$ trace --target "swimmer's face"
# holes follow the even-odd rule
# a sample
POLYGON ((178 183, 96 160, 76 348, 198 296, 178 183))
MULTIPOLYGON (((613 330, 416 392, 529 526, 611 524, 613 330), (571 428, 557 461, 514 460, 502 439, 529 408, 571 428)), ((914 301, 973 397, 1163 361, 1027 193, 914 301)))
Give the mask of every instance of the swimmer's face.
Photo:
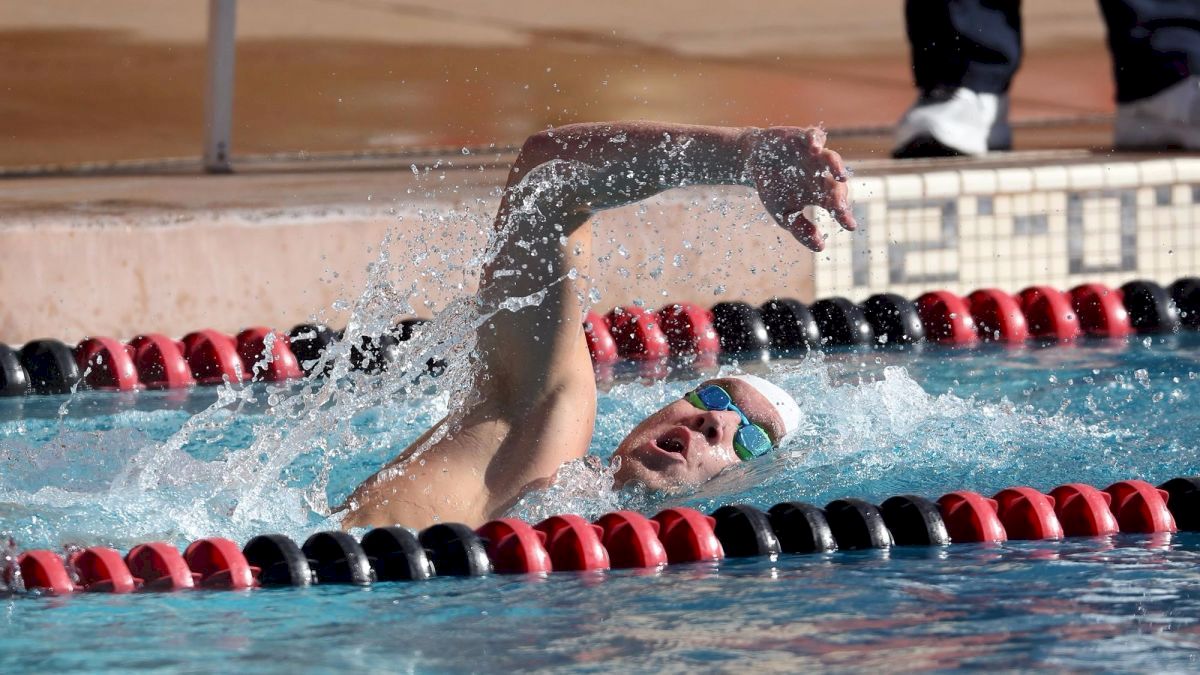
MULTIPOLYGON (((615 477, 617 487, 636 481, 651 489, 660 490, 695 485, 711 479, 726 468, 740 461, 734 451, 733 442, 741 419, 735 411, 704 411, 681 397, 644 420, 621 442, 613 456, 622 460, 615 477)), ((708 382, 723 387, 751 421, 763 427, 775 442, 785 433, 783 421, 771 403, 753 387, 739 380, 715 379, 708 382)))

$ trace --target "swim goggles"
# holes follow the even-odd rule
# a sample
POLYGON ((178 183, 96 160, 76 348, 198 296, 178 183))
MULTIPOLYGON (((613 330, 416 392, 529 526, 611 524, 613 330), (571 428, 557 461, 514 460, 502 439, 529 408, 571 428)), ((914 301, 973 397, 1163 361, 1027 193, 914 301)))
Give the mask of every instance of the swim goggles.
POLYGON ((734 404, 728 392, 719 386, 709 384, 687 393, 684 398, 697 408, 708 411, 734 411, 740 416, 741 420, 733 441, 734 451, 741 460, 747 461, 763 455, 774 447, 767 432, 760 426, 752 423, 739 407, 734 404))

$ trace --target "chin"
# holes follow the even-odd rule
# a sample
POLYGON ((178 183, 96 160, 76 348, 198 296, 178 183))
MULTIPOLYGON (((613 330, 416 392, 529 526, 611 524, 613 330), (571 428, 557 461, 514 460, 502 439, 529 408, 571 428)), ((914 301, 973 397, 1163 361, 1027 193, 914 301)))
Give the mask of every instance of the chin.
POLYGON ((618 455, 613 459, 621 459, 621 464, 614 476, 614 488, 621 489, 635 484, 643 486, 646 490, 659 491, 668 491, 679 487, 679 482, 669 478, 659 471, 654 471, 646 467, 635 459, 618 455))

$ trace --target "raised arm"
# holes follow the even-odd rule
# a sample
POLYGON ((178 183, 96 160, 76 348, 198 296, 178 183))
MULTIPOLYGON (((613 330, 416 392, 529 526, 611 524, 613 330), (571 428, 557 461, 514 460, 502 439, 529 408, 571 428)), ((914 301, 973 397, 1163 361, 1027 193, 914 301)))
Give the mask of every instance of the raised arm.
POLYGON ((345 527, 399 523, 417 528, 445 519, 477 525, 504 512, 524 491, 548 483, 562 463, 585 454, 594 428, 596 386, 581 327, 590 283, 591 235, 585 224, 596 210, 629 204, 670 188, 696 184, 739 184, 755 187, 777 222, 805 245, 818 251, 823 245, 814 225, 799 213, 806 205, 824 206, 848 230, 855 226, 848 209, 844 167, 836 153, 823 149, 824 135, 820 130, 792 128, 737 129, 637 122, 573 125, 536 134, 526 142, 513 166, 495 222, 494 251, 480 278, 479 307, 486 316, 478 331, 476 401, 450 424, 440 423, 354 492, 346 503, 345 527), (406 462, 418 449, 423 453, 421 462, 406 462))
POLYGON ((847 230, 856 227, 847 203, 846 172, 838 154, 824 148, 825 135, 821 130, 781 127, 766 129, 710 127, 641 122, 572 125, 538 133, 526 142, 514 164, 496 220, 500 249, 481 279, 481 299, 488 307, 526 297, 530 305, 511 313, 500 313, 480 338, 485 362, 490 364, 489 394, 519 402, 562 383, 557 376, 591 378, 590 363, 578 355, 584 353, 580 329, 589 279, 590 231, 582 227, 597 210, 630 204, 671 188, 700 184, 738 184, 756 187, 764 204, 775 220, 805 246, 819 251, 824 244, 814 224, 800 213, 806 205, 824 206, 847 230))

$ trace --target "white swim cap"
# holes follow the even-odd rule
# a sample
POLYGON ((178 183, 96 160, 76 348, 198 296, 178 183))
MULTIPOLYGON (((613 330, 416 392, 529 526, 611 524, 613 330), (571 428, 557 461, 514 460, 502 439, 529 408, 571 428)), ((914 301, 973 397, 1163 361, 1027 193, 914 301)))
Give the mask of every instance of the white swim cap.
POLYGON ((748 384, 761 394, 773 405, 783 421, 785 432, 784 438, 778 439, 777 445, 798 428, 801 420, 801 411, 799 405, 791 395, 775 384, 758 376, 748 375, 741 375, 731 376, 727 379, 736 379, 748 384))

